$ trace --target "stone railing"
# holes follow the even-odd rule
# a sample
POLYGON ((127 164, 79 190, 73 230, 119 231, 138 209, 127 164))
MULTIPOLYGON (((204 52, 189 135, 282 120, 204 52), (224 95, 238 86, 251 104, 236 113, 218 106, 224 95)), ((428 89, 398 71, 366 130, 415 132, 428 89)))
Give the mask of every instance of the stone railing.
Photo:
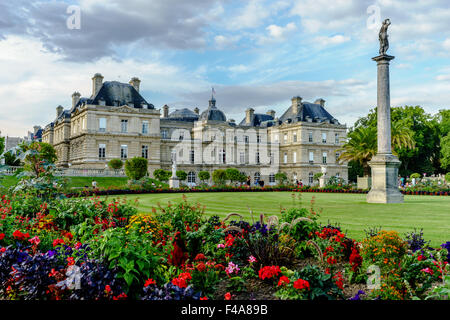
MULTIPOLYGON (((106 169, 90 169, 68 168, 57 168, 55 171, 55 175, 60 176, 75 176, 98 177, 122 177, 126 176, 123 169, 116 170, 106 169)), ((0 174, 9 176, 14 175, 17 170, 24 167, 4 166, 0 168, 0 174)))

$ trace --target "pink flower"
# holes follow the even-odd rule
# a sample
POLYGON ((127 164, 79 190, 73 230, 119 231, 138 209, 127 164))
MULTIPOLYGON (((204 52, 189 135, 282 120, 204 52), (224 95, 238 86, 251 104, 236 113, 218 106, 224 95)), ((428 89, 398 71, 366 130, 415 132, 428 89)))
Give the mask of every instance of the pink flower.
POLYGON ((248 260, 249 263, 252 263, 257 262, 257 259, 253 256, 251 255, 248 260))
POLYGON ((33 238, 28 240, 29 242, 37 246, 38 244, 39 246, 40 240, 38 236, 36 236, 34 237, 33 238))
POLYGON ((433 275, 433 270, 428 267, 421 270, 422 271, 426 273, 430 273, 428 274, 433 275))
POLYGON ((228 276, 229 275, 233 273, 237 273, 236 274, 238 273, 240 269, 239 269, 238 265, 234 264, 233 262, 229 262, 228 266, 225 270, 228 276))
POLYGON ((218 243, 217 248, 225 248, 225 245, 223 244, 219 244, 218 243))

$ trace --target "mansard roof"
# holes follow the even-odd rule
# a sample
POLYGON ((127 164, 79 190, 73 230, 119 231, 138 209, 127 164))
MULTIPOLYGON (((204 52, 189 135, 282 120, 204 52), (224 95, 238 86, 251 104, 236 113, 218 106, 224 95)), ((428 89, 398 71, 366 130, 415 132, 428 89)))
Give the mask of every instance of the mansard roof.
POLYGON ((318 122, 323 122, 328 120, 332 123, 339 124, 338 120, 325 110, 325 109, 322 105, 307 102, 303 102, 302 104, 298 106, 298 110, 297 114, 294 114, 292 104, 279 119, 282 123, 286 123, 286 122, 290 123, 303 121, 318 122))
POLYGON ((246 118, 245 118, 241 121, 239 125, 242 126, 266 126, 267 122, 270 122, 275 119, 270 115, 266 114, 263 114, 255 113, 253 118, 250 124, 247 124, 246 122, 246 118))
POLYGON ((118 106, 127 105, 131 107, 138 108, 143 108, 143 105, 147 105, 149 109, 154 109, 154 105, 147 102, 137 90, 131 85, 127 83, 123 83, 116 81, 105 81, 98 92, 94 97, 88 98, 82 97, 75 106, 71 110, 71 114, 77 108, 84 103, 87 104, 113 106, 118 106))
POLYGON ((177 121, 184 121, 193 122, 198 120, 200 116, 196 113, 186 108, 182 108, 184 109, 178 109, 170 113, 168 117, 163 119, 177 121))

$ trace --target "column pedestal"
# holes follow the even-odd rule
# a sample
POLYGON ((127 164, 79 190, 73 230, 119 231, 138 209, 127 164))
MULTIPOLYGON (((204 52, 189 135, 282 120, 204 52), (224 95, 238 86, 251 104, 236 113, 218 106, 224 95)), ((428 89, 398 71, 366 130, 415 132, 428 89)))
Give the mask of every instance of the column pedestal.
POLYGON ((403 203, 404 198, 398 187, 398 169, 401 163, 396 156, 389 154, 376 154, 369 163, 372 171, 372 186, 367 196, 367 203, 403 203))
POLYGON ((169 180, 169 187, 172 188, 179 188, 180 186, 180 182, 179 178, 175 177, 171 177, 169 180))

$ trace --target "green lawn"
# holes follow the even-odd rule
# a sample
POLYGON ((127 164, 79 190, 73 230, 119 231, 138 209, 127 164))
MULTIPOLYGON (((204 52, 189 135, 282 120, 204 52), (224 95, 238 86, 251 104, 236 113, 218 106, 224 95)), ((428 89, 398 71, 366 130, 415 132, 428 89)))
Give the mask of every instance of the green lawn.
MULTIPOLYGON (((301 193, 303 207, 310 207, 310 200, 315 196, 315 209, 322 210, 320 221, 324 223, 339 223, 343 230, 347 232, 350 237, 360 240, 365 236, 364 230, 370 227, 382 226, 386 230, 397 230, 401 235, 416 228, 423 228, 425 237, 433 246, 437 246, 446 241, 450 241, 450 197, 440 196, 405 196, 405 204, 369 204, 365 202, 366 195, 362 194, 305 193, 301 193)), ((251 221, 247 205, 253 210, 255 217, 262 213, 268 216, 280 213, 280 205, 286 208, 293 207, 292 192, 230 193, 186 193, 189 202, 200 203, 206 206, 206 214, 224 216, 231 212, 236 212, 244 215, 247 220, 251 221)), ((178 202, 182 200, 182 194, 150 194, 146 195, 126 195, 129 200, 139 199, 139 212, 151 212, 151 208, 159 202, 165 206, 169 201, 178 202)))

